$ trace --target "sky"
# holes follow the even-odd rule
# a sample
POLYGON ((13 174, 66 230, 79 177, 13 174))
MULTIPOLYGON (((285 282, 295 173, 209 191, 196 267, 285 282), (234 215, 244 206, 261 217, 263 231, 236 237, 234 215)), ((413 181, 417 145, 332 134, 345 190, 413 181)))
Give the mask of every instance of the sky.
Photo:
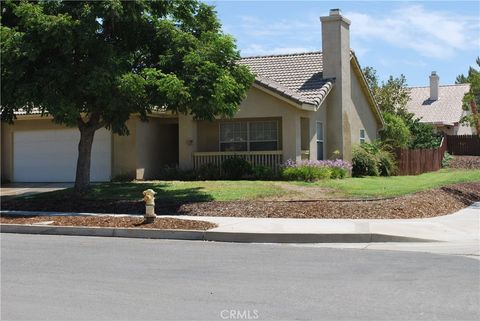
POLYGON ((319 17, 329 15, 329 9, 338 8, 342 10, 342 15, 351 20, 350 33, 350 46, 355 52, 362 67, 369 66, 376 68, 380 81, 385 81, 391 75, 396 77, 404 73, 409 86, 425 86, 429 84, 429 75, 435 70, 440 78, 440 84, 453 84, 457 75, 468 72, 469 66, 474 66, 476 57, 480 55, 480 2, 476 1, 314 1, 239 1, 214 0, 206 2, 215 6, 224 32, 233 36, 236 40, 242 56, 266 55, 315 51, 321 50, 321 29, 319 17))

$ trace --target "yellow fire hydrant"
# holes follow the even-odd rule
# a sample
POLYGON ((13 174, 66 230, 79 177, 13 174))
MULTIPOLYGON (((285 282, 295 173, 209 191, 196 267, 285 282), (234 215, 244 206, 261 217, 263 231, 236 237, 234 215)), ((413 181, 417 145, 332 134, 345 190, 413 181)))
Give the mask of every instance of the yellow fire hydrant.
POLYGON ((156 217, 155 210, 155 198, 154 198, 157 193, 151 189, 148 189, 142 192, 144 196, 143 199, 145 203, 146 208, 144 217, 146 223, 153 223, 156 217))

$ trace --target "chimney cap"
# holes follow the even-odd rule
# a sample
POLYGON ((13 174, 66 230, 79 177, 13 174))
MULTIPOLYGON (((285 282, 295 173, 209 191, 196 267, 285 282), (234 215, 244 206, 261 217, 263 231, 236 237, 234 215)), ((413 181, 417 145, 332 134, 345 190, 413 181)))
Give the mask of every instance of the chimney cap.
POLYGON ((341 15, 341 10, 338 8, 333 8, 335 9, 330 9, 330 13, 329 14, 330 16, 334 16, 341 15))

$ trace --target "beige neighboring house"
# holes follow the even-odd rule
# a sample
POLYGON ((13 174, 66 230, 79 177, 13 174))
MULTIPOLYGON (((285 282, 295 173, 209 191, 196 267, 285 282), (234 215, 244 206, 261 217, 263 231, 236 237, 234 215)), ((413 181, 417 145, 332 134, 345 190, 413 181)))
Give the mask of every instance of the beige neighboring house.
MULTIPOLYGON (((158 112, 150 115, 148 122, 142 122, 134 115, 127 124, 131 134, 127 136, 113 135, 104 128, 96 133, 93 146, 91 177, 92 181, 107 181, 118 175, 126 175, 138 179, 155 179, 163 166, 178 166, 182 169, 193 169, 209 163, 220 164, 223 160, 234 155, 244 157, 253 163, 275 167, 289 159, 296 160, 306 159, 319 160, 329 158, 337 149, 345 160, 350 160, 352 146, 361 142, 375 140, 383 122, 355 55, 350 49, 349 20, 342 16, 339 10, 330 10, 329 16, 321 17, 322 33, 322 52, 318 52, 243 58, 239 63, 249 66, 256 75, 256 80, 233 119, 218 119, 214 121, 195 121, 191 117, 158 112)), ((19 114, 14 126, 2 124, 2 178, 17 182, 58 182, 74 180, 79 136, 78 130, 55 125, 49 118, 38 114, 24 115, 19 114)))
POLYGON ((427 123, 434 125, 438 131, 450 135, 470 135, 474 132, 473 128, 467 125, 460 124, 460 119, 468 113, 462 109, 464 95, 470 90, 470 84, 439 85, 439 77, 434 70, 430 76, 430 86, 420 87, 413 87, 409 88, 410 94, 410 99, 407 105, 407 110, 412 113, 417 117, 421 119, 420 122, 427 123))

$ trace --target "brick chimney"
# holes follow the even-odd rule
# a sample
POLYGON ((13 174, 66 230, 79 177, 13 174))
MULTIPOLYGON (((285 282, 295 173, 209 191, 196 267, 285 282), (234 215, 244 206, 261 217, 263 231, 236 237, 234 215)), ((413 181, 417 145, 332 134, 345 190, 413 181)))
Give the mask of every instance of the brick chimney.
POLYGON ((342 16, 340 9, 331 9, 328 16, 320 17, 322 32, 323 75, 323 78, 335 78, 334 86, 331 93, 327 96, 327 136, 329 140, 327 155, 331 155, 335 149, 341 151, 341 157, 347 160, 351 160, 351 133, 350 124, 348 116, 353 107, 351 97, 350 38, 349 29, 351 21, 342 16))
POLYGON ((430 78, 430 100, 438 100, 439 90, 439 77, 436 72, 437 71, 432 71, 432 72, 429 78, 430 78))

